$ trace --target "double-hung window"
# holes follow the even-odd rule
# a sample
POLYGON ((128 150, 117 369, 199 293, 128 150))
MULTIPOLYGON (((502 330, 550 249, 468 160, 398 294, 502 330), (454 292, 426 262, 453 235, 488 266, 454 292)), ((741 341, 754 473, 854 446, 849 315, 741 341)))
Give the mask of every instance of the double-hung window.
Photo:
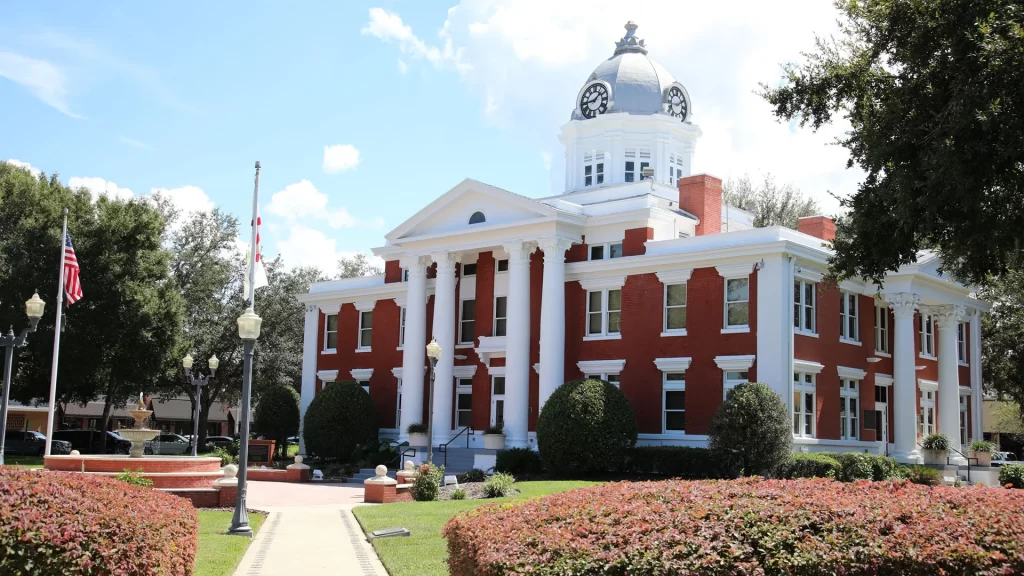
POLYGON ((494 307, 494 336, 506 336, 507 318, 507 296, 499 296, 495 298, 494 307))
POLYGON ((595 373, 593 374, 586 374, 584 377, 587 379, 597 379, 606 381, 618 388, 620 387, 620 373, 595 373))
POLYGON ((477 267, 477 263, 469 263, 461 265, 461 277, 471 277, 476 275, 477 267))
POLYGON ((598 244, 589 246, 589 260, 599 260, 615 258, 619 258, 623 256, 623 251, 622 242, 615 242, 611 243, 598 244))
POLYGON ((337 344, 338 322, 338 314, 327 314, 325 320, 324 351, 332 351, 336 350, 337 344))
POLYGON ((889 343, 889 333, 888 310, 883 306, 875 306, 875 320, 874 324, 875 330, 875 347, 877 353, 890 354, 889 343))
POLYGON ((370 393, 370 381, 368 380, 359 380, 357 381, 361 388, 368 394, 370 393))
POLYGON ((625 148, 625 163, 624 168, 625 182, 633 182, 643 180, 642 169, 650 166, 651 153, 649 148, 625 148))
POLYGON ((920 396, 919 433, 922 438, 936 432, 935 424, 936 392, 932 390, 921 390, 920 396))
POLYGON ((663 432, 685 433, 685 372, 663 372, 663 432))
POLYGON ((403 348, 404 344, 405 331, 406 319, 406 307, 400 307, 400 327, 399 342, 398 346, 403 348))
POLYGON ((858 295, 844 291, 840 293, 840 338, 842 341, 855 342, 859 342, 858 319, 858 295))
POLYGON ((740 371, 724 371, 723 396, 723 400, 727 397, 728 392, 740 384, 749 382, 748 371, 744 370, 740 371))
POLYGON ((373 310, 369 311, 363 311, 359 312, 359 331, 358 350, 367 350, 371 348, 372 340, 372 330, 373 310))
POLYGON ((749 326, 749 278, 745 277, 741 278, 725 278, 725 328, 745 328, 749 326))
POLYGON ((935 322, 931 315, 919 314, 920 350, 921 355, 929 357, 935 357, 935 322))
POLYGON ((683 156, 680 154, 671 153, 669 160, 669 171, 668 169, 669 183, 674 186, 682 177, 683 171, 683 156))
POLYGON ((814 438, 815 434, 815 384, 816 376, 810 373, 794 372, 793 422, 793 432, 796 437, 814 438))
POLYGON ((815 320, 815 293, 816 283, 798 279, 794 283, 794 327, 798 332, 815 333, 816 329, 815 320))
POLYGON ((685 332, 686 328, 686 314, 687 284, 665 284, 665 297, 664 332, 685 332))
POLYGON ((475 299, 467 299, 461 302, 460 330, 459 335, 459 344, 470 344, 474 343, 475 337, 475 299))
POLYGON ((604 151, 592 150, 584 153, 584 187, 590 187, 596 185, 603 185, 605 173, 604 170, 604 151))
POLYGON ((587 336, 608 336, 620 334, 621 306, 621 289, 605 289, 603 290, 596 290, 588 292, 587 307, 587 336))
POLYGON ((496 271, 499 273, 508 272, 509 266, 509 259, 499 259, 496 264, 496 271))
POLYGON ((471 425, 472 407, 472 378, 458 378, 456 390, 456 428, 461 429, 471 425))
POLYGON ((967 364, 967 355, 966 338, 968 331, 967 324, 962 322, 957 324, 957 351, 959 364, 967 364))
POLYGON ((397 382, 397 391, 396 408, 395 427, 400 429, 401 423, 402 395, 402 379, 398 377, 397 382))
POLYGON ((859 381, 852 379, 840 379, 840 435, 842 440, 859 440, 859 427, 858 412, 859 390, 859 381))

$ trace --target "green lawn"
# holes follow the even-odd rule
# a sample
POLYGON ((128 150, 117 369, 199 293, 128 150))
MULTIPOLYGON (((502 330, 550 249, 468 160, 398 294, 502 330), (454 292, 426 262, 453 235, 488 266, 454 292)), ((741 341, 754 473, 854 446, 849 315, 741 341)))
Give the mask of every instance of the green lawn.
POLYGON ((352 510, 366 533, 390 527, 404 527, 410 530, 412 536, 387 538, 373 541, 374 548, 391 576, 448 576, 446 541, 441 537, 440 532, 447 520, 457 513, 489 503, 536 497, 596 484, 598 482, 576 481, 539 481, 518 483, 520 495, 499 499, 429 502, 416 502, 357 507, 352 510))
POLYGON ((41 468, 43 465, 43 458, 39 456, 22 456, 4 455, 4 464, 8 466, 19 466, 27 468, 41 468))
MULTIPOLYGON (((235 570, 252 540, 247 538, 225 534, 231 523, 233 511, 217 511, 199 510, 199 547, 196 559, 196 569, 193 576, 230 576, 235 570)), ((249 514, 249 522, 255 534, 266 518, 264 514, 249 514)))

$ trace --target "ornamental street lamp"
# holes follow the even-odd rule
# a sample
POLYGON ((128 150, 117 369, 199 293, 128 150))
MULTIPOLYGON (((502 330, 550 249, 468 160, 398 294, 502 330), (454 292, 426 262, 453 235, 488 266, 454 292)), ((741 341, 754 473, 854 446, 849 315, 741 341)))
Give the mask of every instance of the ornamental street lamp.
POLYGON ((252 537, 252 530, 249 525, 246 504, 246 483, 247 471, 252 369, 252 362, 255 343, 260 334, 260 329, 262 320, 251 306, 237 319, 238 333, 243 342, 244 352, 243 382, 241 404, 241 423, 239 453, 239 467, 237 477, 238 485, 236 505, 228 534, 252 537))
POLYGON ((431 341, 426 347, 426 353, 431 365, 429 403, 429 410, 427 426, 428 446, 428 463, 432 464, 432 447, 433 441, 432 432, 433 410, 433 401, 435 382, 435 371, 437 362, 441 355, 442 349, 437 343, 433 336, 431 341))
POLYGON ((195 397, 193 421, 193 432, 191 452, 193 457, 197 456, 199 433, 200 397, 202 387, 207 385, 210 379, 212 379, 219 365, 219 360, 214 353, 208 361, 209 371, 209 375, 196 374, 192 373, 193 359, 189 353, 182 359, 182 365, 186 376, 195 389, 195 397))
POLYGON ((43 314, 45 303, 35 291, 32 298, 25 302, 25 310, 29 320, 29 326, 23 329, 20 335, 16 336, 12 326, 6 335, 0 336, 0 346, 5 347, 5 360, 3 378, 2 402, 0 402, 0 467, 4 464, 3 458, 5 443, 10 385, 11 387, 13 356, 14 348, 22 347, 26 344, 28 333, 35 331, 39 320, 43 314))

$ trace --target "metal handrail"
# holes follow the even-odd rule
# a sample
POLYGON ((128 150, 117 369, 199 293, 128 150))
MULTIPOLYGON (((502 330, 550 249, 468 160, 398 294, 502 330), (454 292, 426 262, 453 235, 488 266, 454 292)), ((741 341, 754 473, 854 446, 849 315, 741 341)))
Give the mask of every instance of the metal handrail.
POLYGON ((410 454, 415 457, 416 453, 416 449, 409 446, 408 440, 401 442, 394 440, 389 440, 388 443, 389 447, 398 448, 404 446, 409 447, 404 451, 399 451, 398 456, 391 461, 397 460, 396 470, 402 470, 402 462, 406 456, 410 454))
POLYGON ((443 465, 447 469, 447 446, 452 443, 460 436, 468 431, 466 435, 466 447, 468 450, 470 443, 470 437, 474 432, 470 426, 466 426, 456 434, 447 442, 439 445, 439 451, 444 454, 443 465))
MULTIPOLYGON (((970 483, 971 460, 975 460, 975 466, 980 466, 979 459, 976 457, 969 457, 960 451, 950 445, 949 451, 950 450, 960 455, 967 463, 967 482, 970 483)), ((952 457, 947 455, 947 465, 951 465, 950 459, 952 457)))

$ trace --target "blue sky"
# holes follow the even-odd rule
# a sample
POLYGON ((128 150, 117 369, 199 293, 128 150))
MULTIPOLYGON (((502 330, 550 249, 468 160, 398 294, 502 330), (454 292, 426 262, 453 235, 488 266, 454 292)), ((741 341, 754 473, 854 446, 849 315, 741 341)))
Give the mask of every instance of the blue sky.
POLYGON ((697 150, 694 168, 724 177, 770 173, 821 199, 826 209, 836 209, 825 191, 851 192, 858 176, 844 169, 845 152, 827 144, 842 127, 815 134, 773 122, 765 104, 752 93, 758 81, 777 82, 779 64, 811 46, 813 31, 829 32, 835 13, 810 0, 780 10, 751 4, 727 15, 697 3, 536 1, 452 0, 445 2, 405 2, 197 3, 9 3, 0 26, 0 160, 15 159, 79 185, 112 194, 142 196, 162 188, 185 209, 207 209, 214 203, 248 221, 254 160, 262 161, 261 197, 268 257, 281 253, 289 264, 314 264, 328 269, 337 256, 383 244, 383 234, 467 176, 533 197, 559 193, 563 176, 558 127, 568 119, 577 90, 594 67, 609 56, 627 18, 636 20, 653 56, 691 90, 695 115, 705 134, 697 150))

